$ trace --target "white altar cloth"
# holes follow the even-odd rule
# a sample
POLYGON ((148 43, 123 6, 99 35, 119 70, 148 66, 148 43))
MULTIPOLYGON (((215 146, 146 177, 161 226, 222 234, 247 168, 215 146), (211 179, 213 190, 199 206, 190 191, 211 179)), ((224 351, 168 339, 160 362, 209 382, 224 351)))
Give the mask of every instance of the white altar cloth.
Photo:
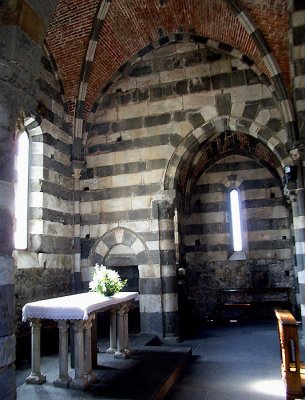
POLYGON ((87 320, 90 313, 110 307, 112 307, 123 302, 127 302, 131 300, 135 300, 138 296, 138 292, 120 292, 112 296, 107 297, 95 292, 87 292, 78 294, 54 298, 28 303, 22 308, 22 317, 23 321, 36 318, 39 319, 66 320, 87 320))

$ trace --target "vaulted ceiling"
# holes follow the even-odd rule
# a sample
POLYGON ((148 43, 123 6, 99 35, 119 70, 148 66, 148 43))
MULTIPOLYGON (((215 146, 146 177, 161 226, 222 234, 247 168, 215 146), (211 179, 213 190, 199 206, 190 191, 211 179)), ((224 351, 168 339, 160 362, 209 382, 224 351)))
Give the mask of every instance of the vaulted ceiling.
POLYGON ((288 0, 224 0, 79 0, 59 0, 46 37, 46 44, 56 64, 59 77, 62 82, 65 97, 72 122, 77 117, 87 120, 93 104, 98 98, 101 91, 126 62, 153 43, 171 34, 182 32, 194 37, 206 37, 227 45, 245 55, 255 63, 263 73, 270 77, 270 71, 264 60, 264 51, 259 45, 263 36, 263 48, 265 43, 274 57, 280 69, 287 91, 289 92, 289 58, 288 43, 289 23, 288 0), (241 12, 250 17, 250 25, 241 22, 241 12), (257 38, 252 34, 254 25, 262 35, 257 38))

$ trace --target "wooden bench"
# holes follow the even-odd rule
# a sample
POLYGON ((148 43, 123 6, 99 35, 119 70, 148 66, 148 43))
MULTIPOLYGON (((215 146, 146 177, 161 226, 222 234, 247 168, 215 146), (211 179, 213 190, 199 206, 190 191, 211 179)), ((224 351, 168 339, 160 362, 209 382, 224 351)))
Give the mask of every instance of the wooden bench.
POLYGON ((269 308, 270 313, 272 310, 272 316, 274 308, 290 309, 290 289, 286 287, 279 287, 275 288, 242 288, 220 289, 218 293, 217 318, 222 319, 225 310, 245 310, 249 313, 251 313, 259 311, 259 315, 262 315, 263 308, 269 308))
POLYGON ((286 400, 293 400, 297 398, 303 398, 305 395, 305 364, 300 361, 300 356, 297 323, 290 311, 286 310, 274 310, 277 318, 281 358, 281 375, 286 387, 286 400))

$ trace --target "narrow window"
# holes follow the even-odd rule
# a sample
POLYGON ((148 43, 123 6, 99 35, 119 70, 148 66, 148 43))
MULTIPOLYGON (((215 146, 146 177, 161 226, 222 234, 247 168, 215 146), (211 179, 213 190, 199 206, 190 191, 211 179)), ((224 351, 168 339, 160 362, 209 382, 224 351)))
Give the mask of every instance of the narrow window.
POLYGON ((233 249, 235 252, 240 251, 242 251, 242 235, 241 222, 240 203, 239 194, 238 190, 234 189, 230 191, 230 206, 231 222, 233 249))
POLYGON ((14 240, 16 249, 27 249, 28 225, 28 183, 29 161, 29 139, 27 133, 23 132, 18 138, 17 147, 16 172, 17 172, 17 183, 15 187, 15 217, 16 223, 14 240))

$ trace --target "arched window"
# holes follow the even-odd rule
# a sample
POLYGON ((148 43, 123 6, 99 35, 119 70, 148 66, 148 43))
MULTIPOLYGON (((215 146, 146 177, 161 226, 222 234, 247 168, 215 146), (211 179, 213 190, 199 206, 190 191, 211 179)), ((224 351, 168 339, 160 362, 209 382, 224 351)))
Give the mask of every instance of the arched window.
POLYGON ((241 214, 240 205, 240 200, 239 191, 236 189, 232 189, 229 194, 230 204, 230 214, 232 238, 232 243, 234 252, 239 252, 243 250, 242 235, 241 214))
POLYGON ((29 176, 29 139, 28 135, 25 131, 18 137, 17 144, 17 154, 16 163, 17 181, 15 187, 15 224, 14 241, 16 249, 27 249, 28 227, 28 198, 29 176))

